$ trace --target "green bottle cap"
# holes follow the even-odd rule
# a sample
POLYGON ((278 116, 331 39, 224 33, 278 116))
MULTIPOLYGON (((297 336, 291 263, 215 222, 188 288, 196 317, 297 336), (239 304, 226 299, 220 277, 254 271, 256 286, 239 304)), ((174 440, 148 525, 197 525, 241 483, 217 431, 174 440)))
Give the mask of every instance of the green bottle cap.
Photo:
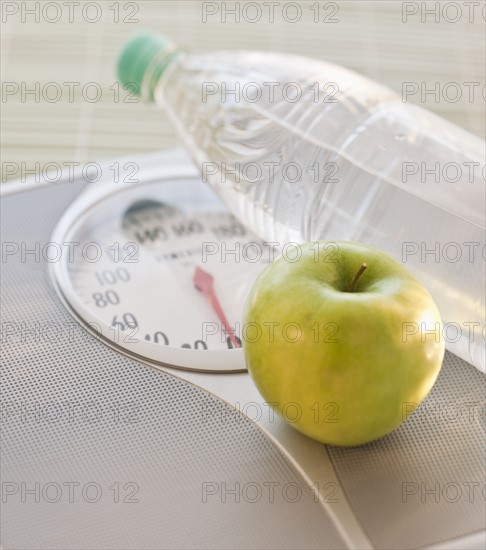
POLYGON ((152 34, 147 33, 134 36, 125 44, 118 59, 117 70, 119 80, 125 86, 130 85, 136 88, 134 92, 140 96, 144 95, 144 99, 153 100, 154 87, 176 51, 172 42, 162 35, 152 34))

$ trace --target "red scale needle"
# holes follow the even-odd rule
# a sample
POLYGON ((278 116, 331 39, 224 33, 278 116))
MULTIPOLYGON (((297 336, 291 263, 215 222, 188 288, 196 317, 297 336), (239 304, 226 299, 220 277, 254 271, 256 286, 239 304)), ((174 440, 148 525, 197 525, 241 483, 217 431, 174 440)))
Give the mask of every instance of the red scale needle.
POLYGON ((214 281, 213 276, 198 267, 197 266, 193 277, 193 281, 196 289, 203 293, 211 305, 222 325, 226 333, 229 337, 235 349, 240 346, 233 331, 228 322, 224 312, 219 302, 214 290, 213 281, 214 281))

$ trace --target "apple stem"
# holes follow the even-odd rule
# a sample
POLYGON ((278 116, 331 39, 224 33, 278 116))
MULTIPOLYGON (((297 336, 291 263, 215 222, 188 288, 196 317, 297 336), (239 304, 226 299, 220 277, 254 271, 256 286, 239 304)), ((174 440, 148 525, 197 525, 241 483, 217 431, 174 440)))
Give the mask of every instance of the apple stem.
POLYGON ((351 283, 348 289, 349 292, 355 292, 358 283, 360 279, 364 272, 367 268, 368 267, 366 263, 363 263, 360 267, 358 271, 355 275, 351 282, 351 283))

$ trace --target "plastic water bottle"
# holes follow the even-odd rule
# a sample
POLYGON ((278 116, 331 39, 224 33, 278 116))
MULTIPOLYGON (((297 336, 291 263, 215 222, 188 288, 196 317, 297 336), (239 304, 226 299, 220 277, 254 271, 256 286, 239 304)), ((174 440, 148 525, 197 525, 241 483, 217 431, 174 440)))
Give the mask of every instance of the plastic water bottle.
POLYGON ((485 282, 485 141, 419 107, 408 105, 393 91, 355 73, 329 63, 286 54, 230 51, 193 55, 181 51, 162 36, 142 35, 130 40, 121 53, 118 69, 121 82, 136 87, 143 99, 162 105, 203 175, 236 216, 264 240, 281 243, 323 240, 352 240, 378 247, 404 263, 425 285, 438 304, 444 324, 443 333, 448 349, 485 372, 485 282))

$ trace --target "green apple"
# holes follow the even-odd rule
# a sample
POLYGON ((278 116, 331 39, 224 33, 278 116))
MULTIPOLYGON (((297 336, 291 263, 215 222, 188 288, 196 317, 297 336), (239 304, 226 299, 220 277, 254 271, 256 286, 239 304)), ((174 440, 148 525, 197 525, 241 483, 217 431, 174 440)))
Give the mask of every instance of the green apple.
POLYGON ((427 396, 439 373, 444 355, 441 320, 437 307, 427 290, 399 263, 381 251, 358 243, 322 241, 300 245, 291 253, 279 257, 263 271, 255 283, 246 302, 243 321, 243 347, 248 370, 260 393, 271 406, 297 429, 312 438, 328 444, 347 446, 362 444, 383 436, 399 426, 412 409, 411 404, 418 404, 427 396))

